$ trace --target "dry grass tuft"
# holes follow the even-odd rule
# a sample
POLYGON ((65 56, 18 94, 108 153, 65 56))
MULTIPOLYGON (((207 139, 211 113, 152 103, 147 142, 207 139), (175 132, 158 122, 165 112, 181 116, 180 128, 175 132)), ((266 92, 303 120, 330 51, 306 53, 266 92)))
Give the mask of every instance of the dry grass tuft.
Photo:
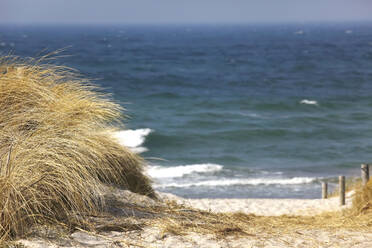
POLYGON ((353 207, 351 211, 355 214, 360 215, 369 215, 371 220, 372 220, 372 180, 368 180, 370 181, 364 186, 360 186, 356 188, 356 192, 353 201, 353 207))
POLYGON ((100 191, 100 183, 114 184, 138 193, 154 196, 154 192, 147 177, 142 174, 143 160, 111 139, 110 129, 114 131, 113 124, 120 124, 121 107, 109 100, 107 95, 101 93, 85 79, 69 68, 47 64, 42 64, 40 60, 30 59, 23 60, 13 57, 2 57, 0 61, 0 219, 0 241, 12 236, 22 234, 30 224, 48 221, 62 220, 66 222, 81 213, 94 213, 104 204, 100 191))

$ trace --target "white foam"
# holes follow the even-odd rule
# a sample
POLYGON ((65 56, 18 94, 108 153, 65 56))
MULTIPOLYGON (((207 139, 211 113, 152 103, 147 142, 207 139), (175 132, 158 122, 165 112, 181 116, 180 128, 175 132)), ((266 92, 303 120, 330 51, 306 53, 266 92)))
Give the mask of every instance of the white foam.
POLYGON ((157 166, 149 166, 147 172, 151 177, 156 178, 177 178, 182 177, 185 175, 195 173, 209 173, 219 171, 223 169, 223 166, 221 165, 209 163, 204 163, 206 164, 202 164, 184 165, 171 167, 157 166))
POLYGON ((145 141, 147 136, 152 132, 153 132, 153 130, 148 128, 144 128, 142 129, 128 130, 124 130, 113 133, 113 136, 120 144, 129 148, 135 153, 139 153, 147 151, 147 148, 141 146, 145 141))
POLYGON ((304 31, 303 30, 299 30, 293 33, 299 35, 305 34, 304 33, 304 31))
POLYGON ((318 102, 314 100, 313 100, 304 99, 300 101, 301 104, 316 105, 318 105, 318 102))
POLYGON ((194 186, 222 186, 245 185, 286 185, 307 184, 317 180, 317 178, 303 177, 293 177, 295 178, 273 179, 262 178, 244 179, 232 179, 210 180, 198 182, 188 183, 172 183, 155 185, 156 187, 161 188, 169 187, 186 188, 194 186))
POLYGON ((238 115, 245 116, 253 118, 262 118, 264 117, 258 114, 253 112, 248 112, 240 111, 236 113, 240 114, 238 115))
POLYGON ((141 153, 148 151, 149 150, 145 147, 139 146, 141 147, 129 147, 129 149, 133 152, 138 154, 141 153))

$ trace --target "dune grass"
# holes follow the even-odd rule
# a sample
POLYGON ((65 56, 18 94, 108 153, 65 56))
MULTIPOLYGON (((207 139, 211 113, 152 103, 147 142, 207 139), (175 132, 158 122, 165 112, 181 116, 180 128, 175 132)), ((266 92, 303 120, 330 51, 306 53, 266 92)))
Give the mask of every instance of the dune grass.
POLYGON ((356 188, 356 192, 355 195, 353 199, 353 206, 351 210, 355 215, 360 215, 369 216, 372 223, 372 180, 371 178, 365 186, 360 185, 356 188))
POLYGON ((114 126, 121 126, 122 108, 111 101, 107 95, 100 93, 99 89, 83 78, 76 72, 66 67, 47 64, 35 59, 21 59, 14 57, 2 57, 0 63, 0 241, 21 234, 32 224, 48 221, 62 221, 67 222, 81 213, 95 213, 105 204, 99 190, 101 183, 111 184, 154 197, 155 195, 149 180, 143 173, 143 160, 113 140, 111 132, 115 130, 114 126))

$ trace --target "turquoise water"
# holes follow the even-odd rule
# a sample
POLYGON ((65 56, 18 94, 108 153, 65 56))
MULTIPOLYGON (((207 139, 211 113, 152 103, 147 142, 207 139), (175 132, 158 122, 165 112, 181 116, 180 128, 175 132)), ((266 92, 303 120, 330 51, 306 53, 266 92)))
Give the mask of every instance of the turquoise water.
POLYGON ((122 138, 150 162, 148 173, 153 177, 158 190, 175 193, 187 197, 242 197, 315 198, 320 196, 320 180, 327 180, 334 184, 338 175, 354 176, 359 174, 360 163, 372 161, 372 23, 347 23, 343 24, 297 25, 193 26, 118 26, 84 27, 60 26, 52 27, 0 26, 0 53, 24 56, 35 56, 44 50, 51 51, 62 48, 67 48, 61 55, 72 55, 56 59, 55 63, 68 65, 77 68, 85 75, 92 78, 108 92, 113 93, 113 98, 125 107, 130 118, 126 121, 131 133, 125 133, 122 138))

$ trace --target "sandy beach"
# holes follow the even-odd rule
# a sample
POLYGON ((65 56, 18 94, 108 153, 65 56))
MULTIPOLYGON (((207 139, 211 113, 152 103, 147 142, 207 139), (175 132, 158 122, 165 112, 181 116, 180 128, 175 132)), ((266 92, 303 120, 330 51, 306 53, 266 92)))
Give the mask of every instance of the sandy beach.
POLYGON ((163 193, 162 196, 166 199, 174 200, 180 204, 184 204, 188 206, 207 211, 211 211, 216 213, 237 212, 241 212, 247 214, 251 214, 263 216, 278 216, 282 215, 301 216, 310 216, 319 214, 326 211, 338 211, 346 208, 351 207, 353 192, 349 192, 346 196, 346 202, 345 206, 340 206, 338 197, 334 197, 327 199, 207 199, 209 198, 201 199, 186 199, 170 194, 163 193))
MULTIPOLYGON (((125 231, 119 231, 112 227, 100 232, 90 232, 80 229, 61 237, 56 235, 49 231, 49 237, 36 237, 17 241, 26 247, 38 248, 45 247, 147 247, 151 248, 172 247, 298 247, 372 247, 372 234, 368 229, 362 230, 354 230, 346 228, 335 229, 331 228, 312 228, 304 227, 288 229, 284 226, 270 227, 270 224, 258 226, 252 222, 252 226, 247 235, 227 235, 222 238, 210 234, 191 232, 181 235, 163 229, 159 223, 145 226, 137 230, 125 231)), ((161 199, 175 201, 180 204, 198 209, 221 213, 228 212, 241 212, 247 214, 254 214, 249 218, 262 218, 258 215, 266 216, 261 221, 271 220, 272 216, 287 215, 289 219, 302 215, 307 218, 325 211, 339 211, 351 206, 351 192, 347 197, 346 206, 340 207, 337 197, 326 199, 186 199, 170 194, 160 193, 161 199)), ((138 221, 143 213, 129 208, 127 204, 133 205, 133 203, 141 205, 152 206, 164 203, 159 203, 144 196, 139 196, 128 191, 116 189, 110 193, 123 204, 120 211, 115 207, 116 213, 122 211, 120 215, 110 217, 109 221, 117 225, 122 215, 130 216, 126 221, 131 220, 140 225, 138 221)))

